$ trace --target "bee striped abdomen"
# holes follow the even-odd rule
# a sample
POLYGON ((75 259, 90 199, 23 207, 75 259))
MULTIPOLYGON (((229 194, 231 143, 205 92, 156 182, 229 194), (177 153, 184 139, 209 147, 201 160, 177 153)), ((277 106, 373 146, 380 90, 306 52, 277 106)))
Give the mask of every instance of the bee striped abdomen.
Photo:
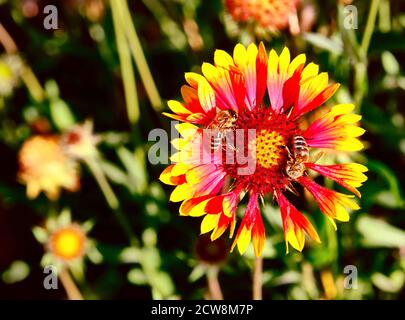
POLYGON ((215 151, 219 149, 222 145, 223 139, 223 135, 221 131, 220 130, 217 134, 211 137, 211 143, 210 147, 212 151, 215 151))
POLYGON ((304 163, 309 161, 309 149, 306 140, 301 136, 294 136, 292 143, 292 153, 288 152, 288 159, 286 164, 286 168, 285 172, 289 178, 295 180, 299 178, 305 174, 306 169, 304 163))
POLYGON ((226 139, 226 133, 233 130, 238 117, 236 112, 232 110, 223 110, 216 114, 215 118, 212 123, 207 127, 212 130, 217 130, 211 137, 210 146, 211 151, 215 151, 224 146, 224 142, 226 139))
POLYGON ((306 140, 301 136, 295 136, 293 140, 293 152, 295 159, 303 161, 308 161, 309 157, 309 149, 306 140))

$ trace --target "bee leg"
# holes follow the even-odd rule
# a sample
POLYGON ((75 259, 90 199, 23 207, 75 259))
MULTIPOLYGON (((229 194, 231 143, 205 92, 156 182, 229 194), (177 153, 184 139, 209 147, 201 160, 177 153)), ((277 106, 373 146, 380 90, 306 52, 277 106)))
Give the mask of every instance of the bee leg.
POLYGON ((289 111, 287 115, 287 119, 288 118, 290 117, 293 110, 294 106, 292 106, 289 111))
POLYGON ((265 207, 265 203, 264 198, 262 194, 259 194, 259 197, 263 207, 265 207))
POLYGON ((275 190, 273 190, 272 197, 272 198, 273 203, 276 199, 278 202, 277 194, 275 190))
POLYGON ((224 144, 223 145, 223 146, 226 150, 226 147, 229 147, 231 150, 232 151, 236 152, 237 150, 238 149, 234 146, 235 145, 227 141, 227 134, 224 134, 223 137, 223 141, 224 139, 226 143, 224 144))
POLYGON ((294 195, 299 196, 299 194, 292 184, 290 182, 289 185, 286 186, 286 189, 294 194, 294 195))
POLYGON ((284 146, 287 151, 289 159, 290 158, 292 157, 292 154, 289 149, 288 146, 284 146))
POLYGON ((235 152, 238 151, 236 147, 229 143, 225 144, 227 145, 223 145, 224 148, 229 147, 231 150, 235 152))

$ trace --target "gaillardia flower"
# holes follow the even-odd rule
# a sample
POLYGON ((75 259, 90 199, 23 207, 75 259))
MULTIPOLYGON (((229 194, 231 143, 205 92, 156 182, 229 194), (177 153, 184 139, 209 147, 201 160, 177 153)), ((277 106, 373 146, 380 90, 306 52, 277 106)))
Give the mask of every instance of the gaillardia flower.
POLYGON ((362 117, 351 113, 354 105, 337 105, 302 130, 300 120, 307 113, 323 105, 338 88, 339 84, 330 84, 327 73, 319 73, 318 65, 311 63, 305 65, 306 57, 303 53, 292 59, 286 47, 279 56, 273 49, 268 55, 262 42, 258 47, 252 43, 247 49, 240 44, 236 45, 232 56, 220 49, 215 52, 214 65, 207 63, 202 64, 202 75, 187 72, 185 77, 188 84, 180 89, 185 102, 169 101, 168 105, 175 114, 165 114, 183 123, 175 125, 181 136, 171 142, 180 151, 171 157, 172 164, 163 171, 160 178, 163 183, 176 186, 170 197, 170 201, 181 202, 180 214, 186 216, 204 216, 201 225, 201 233, 211 232, 211 239, 215 240, 223 234, 228 227, 232 238, 236 225, 236 211, 238 204, 245 195, 249 197, 244 215, 240 222, 232 247, 236 245, 242 254, 253 239, 255 255, 260 256, 264 247, 265 232, 258 201, 268 195, 276 200, 281 211, 287 250, 289 244, 299 251, 303 250, 306 232, 314 241, 320 242, 319 236, 308 219, 292 205, 285 195, 291 191, 296 192, 294 186, 300 184, 312 194, 322 212, 336 226, 334 220, 349 221, 348 209, 360 209, 353 196, 330 190, 311 180, 308 174, 309 169, 315 171, 359 196, 358 189, 366 179, 364 173, 368 168, 356 163, 328 165, 317 164, 311 160, 314 149, 328 149, 344 151, 359 151, 364 147, 358 139, 365 131, 356 125, 362 117), (207 130, 211 134, 207 140, 207 130))
POLYGON ((45 252, 41 262, 42 265, 53 265, 56 267, 62 267, 67 266, 80 277, 83 271, 83 260, 86 255, 95 263, 99 263, 102 259, 101 255, 98 251, 93 240, 86 235, 91 229, 93 224, 90 220, 80 224, 76 222, 72 222, 71 217, 70 209, 64 209, 57 217, 49 217, 45 222, 45 226, 41 227, 37 226, 33 228, 33 233, 36 239, 44 246, 45 252))
POLYGON ((63 134, 61 139, 61 143, 64 153, 71 158, 84 160, 96 157, 98 153, 96 146, 100 141, 100 137, 93 133, 93 124, 92 120, 87 120, 82 124, 76 125, 72 128, 63 134))
POLYGON ((285 29, 289 24, 297 22, 297 8, 301 1, 299 0, 225 0, 226 7, 233 20, 237 22, 248 23, 253 23, 254 26, 260 27, 271 32, 276 32, 285 29))
POLYGON ((30 138, 24 142, 19 153, 19 167, 18 178, 22 183, 27 185, 27 196, 32 199, 37 197, 42 190, 50 200, 54 200, 58 198, 62 187, 70 191, 77 191, 80 185, 78 163, 71 159, 65 155, 60 144, 60 138, 57 136, 42 136, 38 135, 30 138))

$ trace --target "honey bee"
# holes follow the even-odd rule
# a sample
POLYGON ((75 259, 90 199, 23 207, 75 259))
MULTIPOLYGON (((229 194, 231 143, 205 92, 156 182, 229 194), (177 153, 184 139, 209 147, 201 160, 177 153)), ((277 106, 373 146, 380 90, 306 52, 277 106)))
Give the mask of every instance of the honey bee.
MULTIPOLYGON (((233 110, 229 109, 230 110, 222 110, 217 113, 213 121, 208 125, 207 129, 215 130, 214 135, 211 140, 210 147, 211 151, 215 151, 219 149, 223 144, 224 140, 226 140, 226 137, 229 132, 230 131, 234 130, 235 124, 238 118, 238 114, 233 110)), ((233 146, 232 147, 234 150, 233 146)))
POLYGON ((288 154, 288 158, 285 171, 289 178, 295 180, 299 178, 304 175, 306 169, 304 163, 310 161, 309 153, 309 149, 306 141, 304 137, 298 135, 293 137, 293 145, 291 153, 287 147, 288 154))

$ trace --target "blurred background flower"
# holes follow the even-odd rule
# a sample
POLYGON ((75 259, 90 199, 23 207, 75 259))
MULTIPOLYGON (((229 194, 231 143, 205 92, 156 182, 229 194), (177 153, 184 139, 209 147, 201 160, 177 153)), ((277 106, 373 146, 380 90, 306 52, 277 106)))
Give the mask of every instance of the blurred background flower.
POLYGON ((292 34, 296 35, 300 31, 299 29, 297 13, 297 9, 300 4, 301 0, 224 0, 229 13, 236 22, 241 22, 252 25, 252 28, 258 33, 262 33, 267 31, 271 33, 276 33, 283 30, 289 26, 292 34))
POLYGON ((44 191, 48 198, 52 200, 59 198, 61 189, 64 188, 72 192, 77 191, 80 186, 80 180, 78 169, 78 164, 73 160, 68 158, 63 152, 60 142, 60 137, 56 136, 34 136, 24 142, 19 153, 19 163, 20 169, 18 173, 18 179, 27 186, 27 196, 30 198, 36 198, 42 190, 44 191))
POLYGON ((87 255, 93 263, 102 263, 102 256, 95 246, 95 242, 87 237, 87 233, 91 230, 94 224, 90 221, 80 224, 71 221, 71 215, 69 209, 65 209, 57 216, 51 216, 44 222, 44 228, 36 225, 33 229, 33 233, 37 241, 43 244, 45 252, 40 263, 44 267, 51 267, 60 279, 70 299, 82 299, 82 295, 70 275, 71 271, 78 281, 83 281, 84 277, 84 259, 87 255))

